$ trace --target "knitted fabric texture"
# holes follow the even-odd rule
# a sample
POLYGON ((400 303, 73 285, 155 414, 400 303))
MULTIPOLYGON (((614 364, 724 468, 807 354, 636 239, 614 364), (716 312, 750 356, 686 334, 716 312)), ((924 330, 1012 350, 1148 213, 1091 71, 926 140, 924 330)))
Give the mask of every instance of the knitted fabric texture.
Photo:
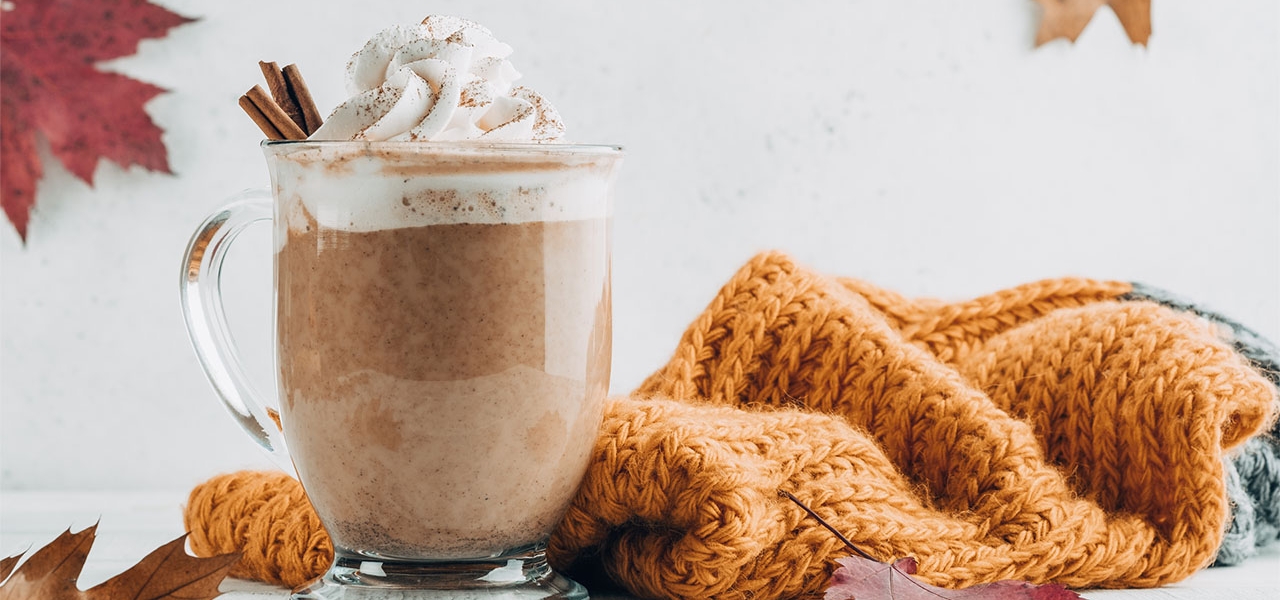
MULTIPOLYGON (((883 559, 914 555, 919 561, 919 577, 934 584, 961 587, 1006 578, 1059 582, 1076 587, 1147 587, 1175 581, 1212 562, 1222 540, 1230 511, 1224 458, 1274 419, 1276 389, 1204 318, 1152 302, 1116 300, 1133 289, 1128 284, 1074 279, 1038 282, 959 304, 907 298, 856 280, 827 278, 801 268, 783 254, 767 253, 754 258, 735 275, 685 333, 671 361, 630 396, 611 401, 587 477, 547 552, 559 568, 602 563, 613 579, 640 596, 663 598, 785 598, 812 594, 823 588, 834 560, 850 551, 778 492, 788 490, 863 549, 883 559)), ((200 555, 241 549, 247 554, 232 575, 295 586, 322 573, 332 551, 296 482, 280 475, 246 472, 214 478, 193 490, 185 515, 193 551, 200 555)))
POLYGON ((195 487, 190 496, 183 513, 190 547, 197 556, 212 556, 229 552, 241 552, 242 557, 229 572, 229 576, 296 587, 323 574, 334 560, 332 544, 298 482, 286 473, 275 471, 244 471, 217 477, 195 487))
MULTIPOLYGON (((1234 565, 1256 554, 1258 549, 1280 540, 1280 422, 1278 420, 1267 435, 1259 436, 1231 454, 1226 466, 1227 493, 1233 508, 1231 522, 1218 552, 1214 565, 1234 565)), ((1258 372, 1280 389, 1280 348, 1246 327, 1220 314, 1206 310, 1169 292, 1139 284, 1121 298, 1127 300, 1150 300, 1198 315, 1218 325, 1236 351, 1247 358, 1258 372)))

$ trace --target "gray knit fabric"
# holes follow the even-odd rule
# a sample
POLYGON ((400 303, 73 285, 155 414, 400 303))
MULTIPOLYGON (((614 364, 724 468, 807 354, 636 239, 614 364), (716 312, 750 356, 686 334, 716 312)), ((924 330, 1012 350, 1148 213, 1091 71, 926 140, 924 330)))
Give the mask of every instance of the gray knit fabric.
POLYGON ((1255 553, 1257 548, 1267 545, 1280 539, 1280 464, 1280 447, 1275 438, 1260 437, 1248 441, 1231 462, 1238 478, 1240 499, 1235 502, 1237 515, 1227 533, 1227 539, 1219 551, 1217 562, 1221 564, 1235 564, 1255 553), (1228 548, 1228 542, 1236 543, 1240 546, 1228 548), (1246 510, 1242 509, 1247 503, 1250 514, 1246 515, 1246 510))
MULTIPOLYGON (((1236 564, 1256 554, 1260 548, 1280 540, 1280 420, 1268 432, 1249 440, 1232 454, 1225 462, 1228 495, 1233 507, 1232 518, 1216 557, 1215 566, 1236 564)), ((1219 314, 1205 310, 1164 290, 1135 283, 1132 291, 1122 299, 1154 301, 1180 310, 1191 312, 1222 326, 1238 352, 1249 360, 1258 371, 1280 389, 1280 348, 1248 328, 1219 314)))

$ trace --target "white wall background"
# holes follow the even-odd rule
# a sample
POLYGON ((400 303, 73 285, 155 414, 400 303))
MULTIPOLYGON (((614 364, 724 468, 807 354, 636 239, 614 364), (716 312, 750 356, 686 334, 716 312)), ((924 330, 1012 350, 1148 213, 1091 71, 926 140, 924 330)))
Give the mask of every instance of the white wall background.
MULTIPOLYGON (((777 247, 826 272, 862 277, 910 293, 959 298, 1038 278, 1073 274, 1144 281, 1179 291, 1280 340, 1280 148, 1276 1, 1155 0, 1151 47, 1132 47, 1108 8, 1102 10, 1075 46, 1060 42, 1032 49, 1039 11, 1031 0, 852 2, 795 1, 495 2, 365 0, 329 10, 310 2, 162 0, 178 13, 201 18, 107 67, 171 89, 147 107, 166 135, 174 177, 101 164, 93 190, 48 159, 26 247, 7 225, 0 230, 0 488, 180 488, 233 468, 269 465, 217 403, 189 347, 177 304, 180 254, 194 226, 228 194, 267 182, 256 130, 235 102, 258 79, 257 59, 299 63, 324 113, 342 99, 342 68, 348 56, 379 28, 437 12, 475 18, 517 49, 512 62, 563 112, 574 141, 624 144, 629 150, 616 209, 614 391, 625 392, 665 361, 682 331, 735 269, 758 250, 777 247)), ((227 267, 228 311, 256 377, 270 385, 270 236, 264 227, 245 235, 227 267)))

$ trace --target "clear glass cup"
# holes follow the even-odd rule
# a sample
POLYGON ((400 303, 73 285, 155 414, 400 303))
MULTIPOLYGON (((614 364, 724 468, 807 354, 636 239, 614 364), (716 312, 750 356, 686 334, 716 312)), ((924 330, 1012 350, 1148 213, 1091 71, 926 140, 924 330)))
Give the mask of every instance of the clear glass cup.
POLYGON ((249 435, 298 477, 335 546, 335 563, 322 578, 296 591, 294 598, 586 598, 583 587, 551 570, 544 557, 545 543, 582 480, 600 425, 609 382, 611 350, 610 243, 613 183, 622 154, 618 147, 550 144, 282 141, 263 144, 273 187, 241 194, 204 220, 188 246, 182 268, 181 301, 193 346, 217 394, 249 435), (266 220, 273 221, 277 394, 261 394, 248 383, 226 325, 218 283, 226 248, 247 225, 266 220))

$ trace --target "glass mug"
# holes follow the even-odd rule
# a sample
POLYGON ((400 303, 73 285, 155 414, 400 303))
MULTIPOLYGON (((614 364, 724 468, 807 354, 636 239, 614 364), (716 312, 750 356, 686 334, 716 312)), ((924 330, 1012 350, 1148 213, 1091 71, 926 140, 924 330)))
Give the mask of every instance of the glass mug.
POLYGON ((611 350, 610 246, 613 184, 622 153, 619 147, 552 144, 264 141, 272 189, 245 192, 207 218, 193 236, 183 261, 181 298, 188 331, 203 368, 224 404, 251 437, 298 477, 335 547, 335 561, 324 577, 296 591, 294 598, 586 598, 585 588, 549 569, 544 546, 580 483, 597 436, 609 382, 611 350), (262 395, 251 388, 229 335, 220 297, 219 278, 227 247, 246 226, 262 219, 273 221, 277 395, 262 395))

